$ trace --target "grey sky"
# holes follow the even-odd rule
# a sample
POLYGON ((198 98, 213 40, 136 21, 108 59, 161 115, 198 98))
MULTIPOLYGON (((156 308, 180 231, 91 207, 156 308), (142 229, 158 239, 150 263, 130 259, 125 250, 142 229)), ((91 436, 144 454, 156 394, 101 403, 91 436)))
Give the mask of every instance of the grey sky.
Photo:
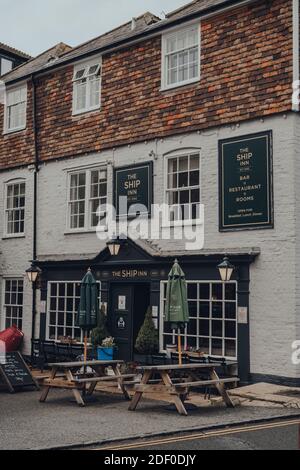
POLYGON ((61 41, 74 46, 100 35, 138 15, 146 11, 150 11, 160 16, 162 11, 169 12, 189 2, 191 0, 24 0, 0 0, 0 12, 1 18, 0 41, 30 54, 35 55, 51 47, 61 41))

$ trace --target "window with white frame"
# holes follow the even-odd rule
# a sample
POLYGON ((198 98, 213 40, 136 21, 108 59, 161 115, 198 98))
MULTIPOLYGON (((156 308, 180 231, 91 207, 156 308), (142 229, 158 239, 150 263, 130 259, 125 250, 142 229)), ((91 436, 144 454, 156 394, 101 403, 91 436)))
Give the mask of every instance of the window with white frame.
POLYGON ((200 79, 200 29, 198 24, 163 36, 162 41, 163 60, 162 67, 162 88, 169 88, 194 82, 200 79))
POLYGON ((24 181, 19 181, 12 183, 6 184, 6 190, 5 213, 5 236, 19 236, 25 234, 25 191, 26 185, 24 181))
MULTIPOLYGON (((189 312, 190 321, 182 335, 182 341, 186 350, 190 349, 200 351, 209 356, 223 357, 237 360, 237 285, 235 281, 227 283, 194 281, 187 281, 188 294, 189 312)), ((176 344, 177 340, 177 331, 173 331, 168 323, 161 321, 161 327, 162 329, 160 349, 165 350, 168 344, 176 344)), ((163 319, 166 302, 167 282, 163 282, 161 292, 161 310, 163 319)))
POLYGON ((69 174, 69 196, 68 209, 69 229, 74 231, 79 230, 90 230, 97 227, 100 217, 98 214, 98 207, 107 205, 107 169, 104 167, 79 171, 69 174))
POLYGON ((23 86, 11 89, 6 90, 5 116, 5 121, 4 128, 5 132, 11 132, 21 130, 26 128, 26 118, 27 96, 27 85, 21 85, 23 86))
POLYGON ((14 325, 21 329, 22 329, 23 309, 23 279, 5 279, 4 282, 4 324, 4 328, 8 328, 14 325))
POLYGON ((101 90, 101 68, 102 62, 101 58, 98 58, 93 61, 80 64, 74 67, 73 84, 73 114, 78 114, 94 110, 100 108, 101 90))
MULTIPOLYGON (((79 342, 83 342, 83 332, 76 324, 76 317, 78 310, 80 299, 80 290, 81 286, 80 282, 50 282, 48 286, 48 310, 47 321, 48 325, 47 330, 47 339, 57 341, 67 337, 75 340, 79 342)), ((99 285, 99 306, 100 304, 100 282, 99 285)))
POLYGON ((197 220, 200 216, 200 153, 192 153, 190 154, 167 158, 167 203, 170 209, 169 212, 170 221, 189 220, 197 220))

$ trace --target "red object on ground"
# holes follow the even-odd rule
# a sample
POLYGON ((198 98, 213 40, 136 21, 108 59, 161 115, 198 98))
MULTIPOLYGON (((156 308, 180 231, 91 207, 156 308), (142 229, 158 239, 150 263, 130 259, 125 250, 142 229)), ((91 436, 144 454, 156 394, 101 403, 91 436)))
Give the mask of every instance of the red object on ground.
POLYGON ((19 348, 22 342, 24 336, 23 332, 16 327, 17 326, 13 326, 1 332, 0 333, 0 341, 3 341, 5 344, 5 348, 6 352, 10 352, 17 351, 19 348))

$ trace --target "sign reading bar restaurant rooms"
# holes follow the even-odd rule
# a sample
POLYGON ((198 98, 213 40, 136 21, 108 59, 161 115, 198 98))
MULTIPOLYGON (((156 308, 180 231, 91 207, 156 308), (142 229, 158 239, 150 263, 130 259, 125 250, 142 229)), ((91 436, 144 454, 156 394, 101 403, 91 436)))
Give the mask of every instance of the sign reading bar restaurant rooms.
POLYGON ((229 139, 223 140, 219 142, 219 157, 220 199, 219 203, 220 207, 220 231, 262 228, 273 228, 273 201, 272 178, 272 131, 267 131, 262 133, 229 139))
POLYGON ((152 190, 153 166, 152 162, 148 162, 141 165, 135 165, 130 167, 115 169, 115 205, 117 213, 117 216, 125 216, 129 215, 133 216, 137 213, 145 215, 151 215, 152 195, 152 190))

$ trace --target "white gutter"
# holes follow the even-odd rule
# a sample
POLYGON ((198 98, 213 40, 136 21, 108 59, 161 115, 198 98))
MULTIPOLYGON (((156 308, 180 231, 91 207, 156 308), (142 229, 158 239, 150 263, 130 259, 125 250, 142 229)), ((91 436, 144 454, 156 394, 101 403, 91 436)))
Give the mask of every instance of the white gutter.
MULTIPOLYGON (((299 90, 300 68, 300 58, 299 49, 300 45, 299 22, 299 0, 292 0, 293 12, 293 87, 294 91, 299 90)), ((297 97, 298 97, 297 101, 293 100, 292 109, 295 112, 299 112, 300 108, 299 101, 300 95, 298 91, 297 97)))

